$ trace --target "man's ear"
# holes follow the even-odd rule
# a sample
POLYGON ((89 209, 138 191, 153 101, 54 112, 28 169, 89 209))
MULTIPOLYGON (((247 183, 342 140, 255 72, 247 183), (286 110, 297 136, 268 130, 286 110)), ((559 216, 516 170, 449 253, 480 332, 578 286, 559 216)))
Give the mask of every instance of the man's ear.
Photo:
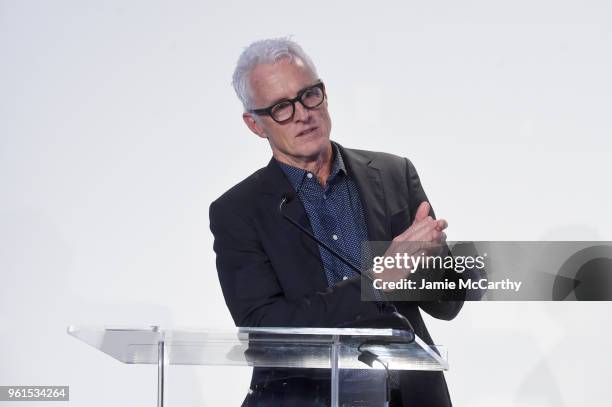
POLYGON ((259 124, 253 114, 245 112, 242 117, 245 123, 250 130, 257 135, 262 138, 267 138, 263 129, 259 124))

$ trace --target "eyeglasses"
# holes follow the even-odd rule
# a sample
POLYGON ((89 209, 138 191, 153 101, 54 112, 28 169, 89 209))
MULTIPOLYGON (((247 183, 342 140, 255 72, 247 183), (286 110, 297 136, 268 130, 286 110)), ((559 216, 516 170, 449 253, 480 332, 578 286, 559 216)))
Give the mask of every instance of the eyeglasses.
POLYGON ((313 109, 322 104, 325 98, 325 90, 324 85, 320 80, 316 84, 300 90, 295 98, 282 100, 267 108, 248 110, 248 112, 260 115, 269 115, 275 122, 282 124, 288 122, 293 119, 295 112, 295 103, 299 102, 307 109, 313 109))

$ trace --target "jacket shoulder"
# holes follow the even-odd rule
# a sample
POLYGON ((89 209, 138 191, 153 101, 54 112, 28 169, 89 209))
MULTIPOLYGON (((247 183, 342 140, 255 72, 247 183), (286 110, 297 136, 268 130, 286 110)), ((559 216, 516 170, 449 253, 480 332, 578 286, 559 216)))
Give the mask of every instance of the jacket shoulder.
POLYGON ((264 166, 233 186, 212 202, 210 206, 210 211, 212 212, 214 208, 219 208, 232 209, 237 206, 249 206, 244 204, 249 203, 260 189, 262 180, 266 168, 264 166))
POLYGON ((385 152, 356 149, 344 148, 345 155, 347 155, 349 159, 352 158, 359 157, 361 160, 365 160, 372 163, 376 167, 380 168, 384 170, 405 172, 408 166, 412 165, 409 159, 401 156, 385 152))

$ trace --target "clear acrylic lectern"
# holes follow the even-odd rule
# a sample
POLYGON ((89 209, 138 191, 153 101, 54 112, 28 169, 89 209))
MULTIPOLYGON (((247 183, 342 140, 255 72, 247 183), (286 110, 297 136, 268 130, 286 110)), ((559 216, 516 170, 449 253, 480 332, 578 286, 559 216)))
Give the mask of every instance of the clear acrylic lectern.
MULTIPOLYGON (((342 390, 345 377, 355 376, 355 369, 359 369, 360 378, 369 373, 386 379, 389 371, 398 370, 447 370, 448 366, 445 348, 438 346, 430 347, 410 331, 390 329, 342 328, 240 328, 233 331, 205 330, 164 330, 154 326, 145 329, 123 328, 82 328, 70 326, 67 333, 126 364, 156 364, 158 368, 157 407, 164 407, 164 377, 166 365, 227 365, 261 367, 330 369, 331 373, 331 394, 329 399, 332 407, 342 406, 346 395, 342 390)), ((382 395, 379 403, 366 405, 385 406, 387 380, 382 380, 382 390, 374 379, 370 389, 382 395)))

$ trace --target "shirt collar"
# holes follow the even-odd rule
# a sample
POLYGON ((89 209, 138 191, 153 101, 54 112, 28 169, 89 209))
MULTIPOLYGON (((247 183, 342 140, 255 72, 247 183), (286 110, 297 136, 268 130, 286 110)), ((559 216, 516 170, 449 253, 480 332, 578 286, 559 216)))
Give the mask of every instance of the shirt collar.
MULTIPOLYGON (((299 192, 301 186, 308 171, 298 167, 294 167, 277 160, 276 161, 279 165, 287 177, 290 183, 296 192, 299 192)), ((347 174, 345 163, 339 149, 336 144, 332 142, 333 154, 333 159, 332 166, 328 181, 332 180, 341 173, 345 175, 347 174)))

